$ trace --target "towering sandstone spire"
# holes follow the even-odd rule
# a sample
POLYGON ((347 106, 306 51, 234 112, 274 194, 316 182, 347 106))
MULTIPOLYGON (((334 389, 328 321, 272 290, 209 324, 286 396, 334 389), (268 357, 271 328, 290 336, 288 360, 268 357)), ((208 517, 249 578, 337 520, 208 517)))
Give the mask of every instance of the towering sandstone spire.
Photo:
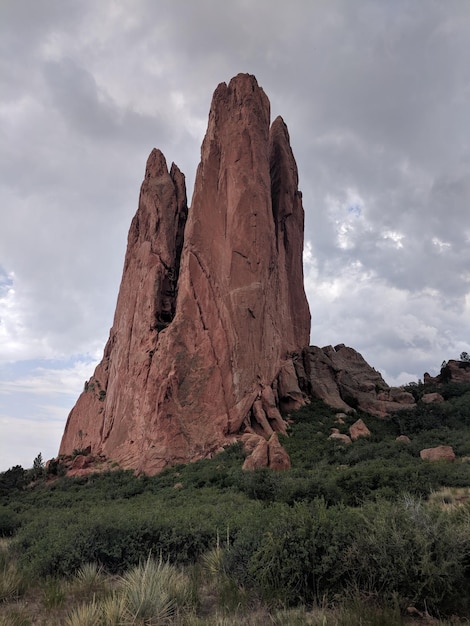
POLYGON ((302 256, 304 219, 296 165, 290 146, 287 128, 279 116, 270 127, 270 102, 252 75, 240 75, 218 86, 213 96, 207 132, 203 142, 191 209, 187 210, 184 177, 174 164, 169 173, 163 155, 154 149, 148 160, 137 213, 132 222, 114 321, 103 358, 69 416, 59 452, 68 455, 76 448, 88 447, 127 467, 148 473, 156 473, 168 465, 208 457, 243 433, 255 433, 277 444, 274 432, 285 430, 278 406, 295 406, 303 403, 291 357, 309 344, 310 314, 303 286, 302 256))

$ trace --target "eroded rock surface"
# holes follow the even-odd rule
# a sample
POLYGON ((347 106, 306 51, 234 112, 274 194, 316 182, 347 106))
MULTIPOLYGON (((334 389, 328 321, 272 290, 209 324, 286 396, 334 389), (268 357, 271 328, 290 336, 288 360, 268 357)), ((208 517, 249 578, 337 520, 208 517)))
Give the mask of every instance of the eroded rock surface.
POLYGON ((423 379, 425 384, 441 384, 450 382, 459 383, 470 383, 470 362, 466 360, 450 360, 442 365, 440 372, 436 377, 432 377, 426 372, 423 379))
POLYGON ((359 419, 355 422, 349 428, 349 434, 352 441, 355 441, 361 437, 368 437, 371 435, 370 431, 362 419, 359 419))
POLYGON ((452 446, 446 445, 442 445, 432 448, 424 449, 420 451, 420 455, 421 459, 433 462, 438 461, 454 461, 456 457, 452 446))
POLYGON ((279 407, 299 407, 305 398, 296 380, 292 357, 309 343, 310 315, 303 285, 302 253, 304 216, 296 166, 286 125, 279 116, 270 127, 270 102, 252 75, 238 75, 228 84, 221 83, 214 93, 189 213, 187 209, 184 177, 174 164, 168 172, 164 156, 156 149, 149 157, 136 216, 132 222, 114 321, 102 360, 70 414, 59 450, 63 455, 90 445, 93 454, 102 454, 125 467, 152 474, 168 466, 210 456, 248 431, 261 436, 275 465, 285 465, 275 433, 286 431, 279 407))
POLYGON ((379 372, 372 368, 357 351, 340 343, 336 347, 329 346, 322 348, 310 346, 303 350, 301 356, 294 363, 302 391, 310 397, 315 397, 319 398, 332 407, 347 413, 355 409, 359 409, 380 417, 384 417, 395 411, 412 406, 415 402, 412 395, 398 388, 389 387, 379 372))

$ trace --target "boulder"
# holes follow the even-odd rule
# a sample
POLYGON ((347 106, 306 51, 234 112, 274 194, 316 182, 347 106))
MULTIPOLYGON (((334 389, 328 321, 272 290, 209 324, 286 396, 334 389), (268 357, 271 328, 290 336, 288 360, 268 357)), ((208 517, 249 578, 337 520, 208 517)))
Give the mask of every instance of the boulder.
POLYGON ((396 441, 406 444, 410 444, 411 442, 410 438, 408 436, 404 435, 399 435, 401 436, 396 437, 396 441))
POLYGON ((256 436, 258 437, 256 444, 253 448, 250 454, 246 458, 241 469, 246 470, 252 470, 267 467, 269 462, 268 449, 268 441, 264 438, 260 436, 256 436))
POLYGON ((423 395, 421 399, 422 402, 426 404, 437 403, 444 402, 444 399, 442 395, 436 392, 432 392, 434 393, 428 393, 423 395))
POLYGON ((362 419, 359 419, 355 422, 349 427, 349 431, 350 437, 352 441, 356 441, 360 437, 368 437, 371 433, 362 419))
POLYGON ((421 450, 420 455, 421 459, 433 462, 436 461, 454 461, 456 457, 452 447, 447 445, 443 445, 435 447, 421 450))
POLYGON ((286 451, 280 443, 278 437, 275 432, 268 441, 268 467, 274 470, 282 470, 289 469, 291 466, 290 458, 286 451))
POLYGON ((348 435, 340 433, 339 429, 335 428, 331 428, 331 433, 328 439, 332 439, 337 440, 345 444, 351 444, 352 442, 351 438, 348 435))

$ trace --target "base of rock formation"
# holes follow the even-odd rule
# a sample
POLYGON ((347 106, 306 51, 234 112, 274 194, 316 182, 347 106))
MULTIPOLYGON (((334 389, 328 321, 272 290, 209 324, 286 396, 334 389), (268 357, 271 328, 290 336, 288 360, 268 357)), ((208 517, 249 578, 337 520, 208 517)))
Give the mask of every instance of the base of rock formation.
POLYGON ((113 325, 101 361, 69 415, 58 453, 65 455, 87 448, 95 459, 102 456, 134 471, 152 475, 172 465, 208 458, 235 441, 248 437, 245 445, 253 446, 244 467, 289 468, 290 461, 277 436, 287 432, 286 415, 316 397, 342 412, 361 410, 383 417, 415 402, 412 395, 388 386, 382 378, 353 348, 307 346, 310 334, 310 313, 303 282, 304 214, 296 164, 286 124, 279 116, 271 124, 269 100, 253 75, 239 74, 228 83, 221 83, 214 91, 190 208, 187 203, 184 175, 174 163, 169 169, 164 155, 154 148, 148 159, 136 214, 132 220, 113 325))

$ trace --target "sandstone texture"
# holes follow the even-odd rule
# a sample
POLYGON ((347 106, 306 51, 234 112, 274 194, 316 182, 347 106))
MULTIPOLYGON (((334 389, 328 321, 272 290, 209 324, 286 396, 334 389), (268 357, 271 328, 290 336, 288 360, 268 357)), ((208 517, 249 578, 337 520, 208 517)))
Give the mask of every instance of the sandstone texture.
POLYGON ((411 441, 409 437, 405 435, 401 435, 397 437, 396 436, 396 441, 403 443, 408 445, 409 443, 410 445, 411 441))
POLYGON ((437 403, 444 402, 444 399, 442 395, 436 392, 431 392, 433 393, 428 393, 423 395, 421 399, 422 402, 426 404, 437 403))
POLYGON ((359 419, 355 422, 349 428, 349 434, 352 441, 355 441, 361 437, 368 437, 371 435, 370 431, 362 419, 359 419))
POLYGON ((286 431, 280 409, 298 408, 306 401, 293 360, 309 342, 310 314, 304 291, 302 261, 304 216, 296 166, 286 125, 279 116, 270 127, 270 103, 253 76, 240 74, 227 84, 220 84, 213 95, 206 136, 203 141, 191 207, 188 212, 184 176, 174 164, 169 171, 163 153, 153 150, 148 160, 137 211, 130 228, 123 273, 112 329, 101 362, 69 415, 60 448, 61 455, 90 446, 92 455, 102 454, 124 467, 151 474, 171 465, 208 457, 246 432, 261 437, 251 454, 255 465, 289 466, 275 433, 286 431))
POLYGON ((345 444, 349 444, 353 442, 352 441, 349 435, 340 433, 339 429, 337 428, 332 428, 331 431, 331 435, 330 433, 329 439, 334 439, 339 441, 345 444))
POLYGON ((420 451, 420 455, 421 459, 431 461, 431 462, 444 460, 447 461, 454 461, 456 457, 454 451, 452 447, 447 445, 443 445, 432 448, 424 449, 420 451))
POLYGON ((397 410, 409 408, 415 404, 413 395, 398 388, 389 387, 379 372, 372 368, 357 351, 340 343, 336 347, 329 346, 321 348, 314 346, 310 346, 304 349, 299 357, 294 362, 296 369, 300 387, 307 396, 319 398, 332 407, 347 413, 357 409, 382 417, 386 417, 397 410))

